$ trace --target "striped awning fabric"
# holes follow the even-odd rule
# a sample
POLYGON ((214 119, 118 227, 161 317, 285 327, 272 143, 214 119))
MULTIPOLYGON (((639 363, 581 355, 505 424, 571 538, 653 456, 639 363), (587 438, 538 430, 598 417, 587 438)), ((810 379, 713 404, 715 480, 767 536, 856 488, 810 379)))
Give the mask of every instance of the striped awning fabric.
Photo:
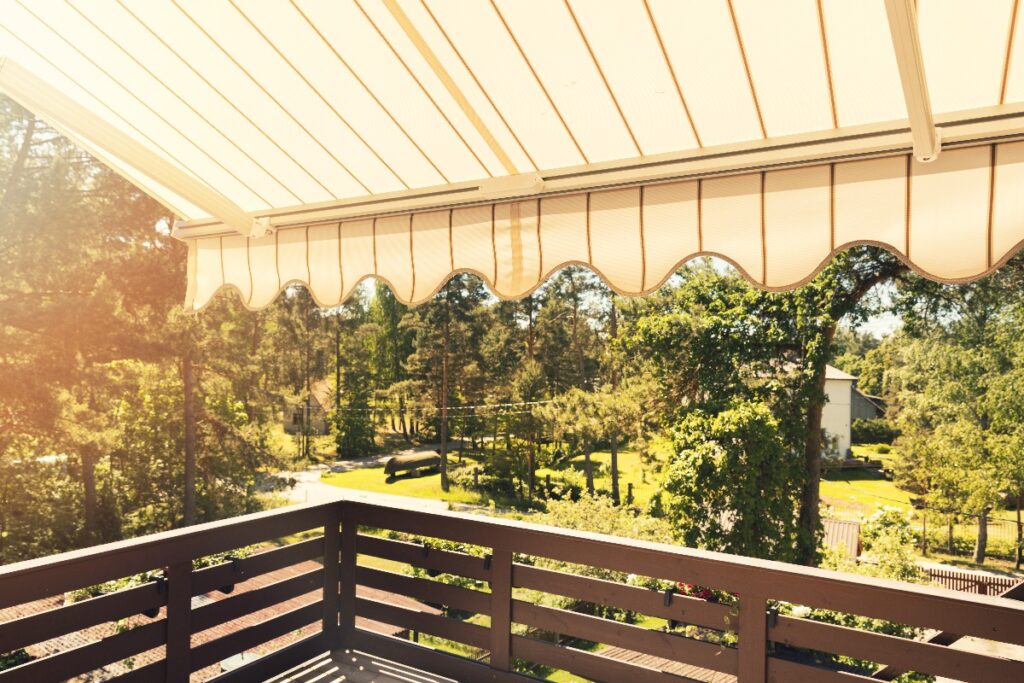
POLYGON ((680 262, 701 252, 726 257, 760 288, 788 288, 805 280, 837 249, 856 242, 884 244, 928 276, 955 281, 985 274, 1020 244, 1024 212, 1016 203, 1020 140, 1024 140, 1024 40, 1017 39, 1021 0, 245 0, 0 0, 0 89, 164 204, 176 219, 174 235, 189 243, 189 308, 202 308, 221 287, 237 288, 247 306, 264 307, 288 283, 304 283, 325 306, 341 301, 367 275, 386 279, 405 302, 423 301, 454 271, 477 271, 501 297, 521 296, 566 262, 588 264, 624 295, 651 291, 680 262))
POLYGON ((1024 141, 947 150, 934 163, 921 163, 906 155, 547 197, 283 228, 266 237, 216 236, 190 240, 188 307, 201 309, 221 288, 234 288, 248 307, 263 308, 291 283, 304 284, 323 307, 345 300, 360 281, 371 276, 385 280, 403 303, 419 303, 431 297, 453 272, 474 272, 500 297, 516 299, 532 291, 550 274, 568 264, 584 264, 600 274, 611 288, 624 295, 640 295, 656 289, 682 262, 702 254, 728 259, 753 285, 772 290, 792 288, 810 279, 836 251, 855 244, 876 244, 891 250, 924 276, 958 283, 984 275, 1006 260, 1024 240, 1024 141))

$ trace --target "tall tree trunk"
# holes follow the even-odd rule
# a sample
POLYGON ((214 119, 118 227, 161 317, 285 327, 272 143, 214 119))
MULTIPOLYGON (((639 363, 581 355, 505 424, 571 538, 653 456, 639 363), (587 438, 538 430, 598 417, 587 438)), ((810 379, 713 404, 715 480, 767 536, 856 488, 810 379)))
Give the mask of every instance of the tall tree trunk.
POLYGON ((340 342, 341 336, 340 322, 339 320, 338 327, 335 331, 335 366, 334 370, 335 386, 335 399, 334 403, 336 412, 341 407, 341 367, 342 363, 341 358, 340 342))
POLYGON ((576 356, 578 376, 578 385, 580 389, 586 389, 586 377, 585 360, 583 350, 579 340, 579 304, 577 295, 575 289, 575 278, 573 278, 573 307, 571 331, 571 336, 573 348, 576 356))
POLYGON ((181 372, 183 385, 184 415, 184 524, 188 526, 196 523, 196 470, 197 448, 197 419, 195 409, 195 396, 194 363, 191 334, 187 334, 186 339, 187 348, 181 364, 181 372))
POLYGON ((594 492, 594 485, 593 470, 591 456, 591 446, 589 440, 584 440, 584 457, 586 482, 588 493, 593 494, 594 492))
POLYGON ((305 402, 303 423, 302 446, 302 456, 307 461, 311 459, 312 410, 311 409, 311 372, 310 368, 311 354, 311 338, 308 319, 305 326, 304 378, 305 380, 305 402))
POLYGON ((500 412, 496 409, 494 412, 494 417, 492 437, 492 447, 491 451, 492 463, 496 457, 496 450, 498 441, 499 427, 499 420, 500 412))
POLYGON ((466 428, 467 422, 464 416, 462 420, 457 422, 460 434, 458 450, 458 461, 460 465, 463 461, 465 446, 466 428))
POLYGON ((926 505, 922 509, 922 523, 921 546, 922 556, 927 557, 928 555, 928 529, 927 525, 928 517, 928 511, 926 505))
POLYGON ((532 501, 534 497, 535 489, 536 454, 536 442, 531 442, 528 452, 528 498, 532 501))
POLYGON ((984 509, 978 516, 978 530, 973 557, 973 561, 979 564, 983 564, 985 560, 987 551, 988 527, 988 509, 984 509))
POLYGON ((1022 498, 1024 498, 1024 491, 1018 490, 1016 498, 1016 546, 1015 569, 1019 571, 1024 561, 1024 523, 1022 523, 1022 498))
MULTIPOLYGON (((245 404, 245 408, 248 420, 251 423, 256 420, 256 390, 259 384, 259 377, 260 369, 254 364, 250 364, 252 370, 250 371, 245 404)), ((256 359, 259 346, 259 334, 261 327, 261 316, 258 312, 252 315, 252 332, 250 336, 250 359, 256 359)))
POLYGON ((399 395, 399 422, 403 438, 407 443, 411 443, 408 425, 406 417, 406 411, 404 395, 399 395))
MULTIPOLYGON (((815 380, 816 395, 807 408, 805 451, 805 479, 801 495, 799 522, 801 530, 801 546, 798 558, 801 563, 808 565, 816 565, 817 555, 817 545, 820 534, 820 493, 822 430, 822 419, 825 396, 826 372, 826 364, 822 363, 815 380)), ((834 324, 824 331, 824 344, 826 348, 831 347, 836 329, 834 324)))
POLYGON ((98 537, 97 491, 95 477, 95 469, 98 455, 92 444, 84 444, 80 451, 80 462, 83 491, 84 519, 84 533, 86 543, 91 544, 97 541, 98 537))
MULTIPOLYGON (((613 504, 620 505, 620 499, 618 457, 618 433, 616 428, 613 424, 609 434, 610 442, 611 490, 613 504)), ((611 296, 609 332, 613 345, 618 336, 617 313, 614 295, 611 296)), ((616 360, 613 348, 611 356, 611 381, 613 392, 617 394, 619 386, 619 378, 616 360)))
POLYGON ((527 319, 528 323, 527 336, 527 355, 530 360, 535 360, 535 312, 533 296, 532 294, 523 301, 527 306, 527 319))
POLYGON ((449 490, 449 483, 447 463, 448 417, 449 352, 450 336, 450 316, 449 303, 446 295, 445 302, 445 317, 443 323, 442 374, 441 401, 441 413, 440 436, 441 440, 440 459, 440 477, 442 490, 446 492, 449 490))

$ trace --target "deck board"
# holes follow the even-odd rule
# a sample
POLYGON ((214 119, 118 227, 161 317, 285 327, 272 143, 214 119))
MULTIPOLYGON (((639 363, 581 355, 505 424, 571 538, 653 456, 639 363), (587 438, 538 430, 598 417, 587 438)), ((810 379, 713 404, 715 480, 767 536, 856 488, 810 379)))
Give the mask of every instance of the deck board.
POLYGON ((458 683, 455 680, 426 672, 395 662, 356 651, 340 650, 330 654, 326 653, 289 671, 270 679, 266 683, 334 683, 343 681, 347 683, 458 683))

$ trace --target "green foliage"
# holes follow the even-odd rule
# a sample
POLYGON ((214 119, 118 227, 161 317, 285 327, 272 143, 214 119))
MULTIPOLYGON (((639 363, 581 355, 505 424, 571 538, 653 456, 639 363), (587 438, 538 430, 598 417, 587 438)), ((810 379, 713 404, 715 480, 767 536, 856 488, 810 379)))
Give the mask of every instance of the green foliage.
POLYGON ((676 453, 670 460, 664 485, 666 515, 687 545, 758 557, 792 560, 796 550, 796 520, 803 463, 786 446, 777 420, 763 403, 742 402, 713 416, 697 410, 683 419, 674 432, 676 453))
MULTIPOLYGON (((916 536, 907 513, 893 508, 881 508, 863 523, 862 532, 866 561, 859 563, 847 556, 843 550, 826 549, 823 556, 822 568, 909 582, 924 583, 925 576, 916 563, 914 551, 916 536)), ((892 622, 824 609, 813 609, 803 615, 810 619, 907 639, 917 639, 924 633, 922 629, 892 622)), ((845 656, 823 655, 824 663, 850 668, 856 672, 869 675, 878 668, 878 663, 845 656)), ((935 680, 934 676, 912 672, 900 675, 896 680, 903 683, 928 683, 935 680)))
MULTIPOLYGON (((532 521, 559 527, 655 542, 671 542, 674 530, 665 521, 639 514, 633 509, 615 505, 610 498, 582 493, 578 500, 549 501, 545 513, 532 517, 532 521)), ((538 594, 530 597, 540 603, 620 620, 632 621, 636 614, 621 609, 547 594, 538 594)), ((576 564, 542 558, 536 561, 537 566, 617 582, 636 582, 636 578, 623 573, 602 568, 576 564)))
POLYGON ((919 535, 913 527, 910 512, 891 507, 879 507, 874 514, 863 521, 861 527, 861 540, 868 564, 864 572, 873 572, 873 575, 905 581, 921 582, 924 576, 917 564, 914 549, 919 540, 919 535))
POLYGON ((899 435, 899 430, 884 418, 854 420, 851 426, 851 439, 853 444, 891 444, 899 435))
POLYGON ((7 653, 0 653, 0 671, 18 666, 35 660, 35 657, 30 656, 24 649, 20 649, 7 653))
POLYGON ((352 322, 340 318, 336 323, 339 327, 339 346, 337 350, 340 364, 336 394, 340 402, 336 405, 333 417, 337 454, 342 457, 358 457, 368 455, 375 450, 375 427, 372 417, 373 382, 372 363, 386 362, 391 349, 391 343, 381 346, 378 331, 372 323, 358 326, 358 321, 352 322))
MULTIPOLYGON (((163 576, 163 570, 153 570, 89 586, 66 593, 65 597, 68 602, 77 602, 150 583, 159 579, 163 576)), ((234 559, 242 559, 251 555, 257 550, 257 546, 248 546, 231 551, 209 555, 193 559, 192 564, 193 571, 229 562, 234 559)))

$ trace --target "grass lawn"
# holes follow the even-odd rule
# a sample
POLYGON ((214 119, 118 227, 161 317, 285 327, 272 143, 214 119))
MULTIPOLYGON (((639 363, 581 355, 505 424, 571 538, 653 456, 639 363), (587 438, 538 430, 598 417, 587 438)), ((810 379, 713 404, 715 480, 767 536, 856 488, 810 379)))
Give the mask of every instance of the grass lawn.
POLYGON ((865 514, 872 514, 878 506, 896 507, 907 510, 911 509, 911 493, 898 488, 892 481, 886 480, 879 472, 872 470, 834 470, 823 475, 821 483, 821 498, 823 503, 853 508, 865 514))
MULTIPOLYGON (((879 471, 866 470, 833 470, 823 475, 820 490, 822 503, 839 506, 841 512, 848 510, 870 515, 880 506, 894 507, 906 510, 912 509, 911 499, 917 496, 896 486, 894 482, 886 480, 879 471)), ((855 456, 864 456, 885 461, 889 458, 894 461, 900 457, 896 448, 888 454, 879 454, 874 450, 878 445, 856 445, 852 447, 855 456)), ((991 514, 991 518, 1010 521, 1015 521, 1015 514, 1013 510, 997 509, 991 514)))
MULTIPOLYGON (((620 494, 625 501, 629 483, 633 483, 634 504, 640 507, 644 507, 658 488, 660 481, 660 475, 649 468, 645 468, 641 460, 639 452, 630 450, 619 450, 618 458, 620 494)), ((594 482, 596 488, 610 490, 611 484, 610 451, 599 451, 591 454, 596 476, 594 482)), ((573 466, 583 472, 584 457, 580 455, 572 459, 573 466)), ((543 474, 539 470, 538 477, 543 478, 543 474)))
MULTIPOLYGON (((268 437, 268 449, 272 452, 293 460, 298 458, 298 436, 285 433, 283 426, 275 423, 271 428, 268 437)), ((312 435, 312 450, 315 456, 322 459, 332 459, 336 447, 335 440, 332 435, 312 435)))
POLYGON ((893 469, 900 459, 900 454, 898 448, 882 444, 855 444, 850 447, 854 457, 858 458, 862 458, 866 457, 872 460, 878 460, 883 463, 883 467, 893 469), (883 450, 887 448, 889 452, 885 453, 879 451, 880 447, 883 450))
MULTIPOLYGON (((425 474, 421 476, 408 475, 390 479, 384 473, 384 467, 378 467, 357 469, 342 473, 332 473, 323 475, 321 480, 325 483, 335 486, 373 492, 440 500, 455 503, 489 505, 489 500, 483 495, 453 486, 448 493, 442 491, 440 485, 440 473, 425 474)), ((449 462, 457 462, 456 456, 449 462)))
POLYGON ((936 549, 929 549, 928 555, 925 559, 943 564, 965 569, 982 570, 1001 573, 1011 576, 1020 576, 1015 569, 1015 564, 1013 560, 997 557, 987 556, 983 564, 974 563, 971 557, 947 554, 936 549))
MULTIPOLYGON (((440 500, 453 503, 489 505, 492 500, 486 495, 453 486, 446 495, 440 488, 440 474, 434 473, 417 476, 407 475, 388 480, 381 467, 358 469, 343 473, 330 473, 322 476, 322 482, 335 486, 367 491, 440 500)), ((621 495, 625 498, 629 483, 633 483, 635 505, 644 506, 657 489, 660 476, 649 468, 645 470, 638 451, 625 450, 618 453, 621 495)), ((610 490, 610 452, 600 451, 592 454, 596 474, 595 487, 610 490)), ((541 468, 536 473, 538 485, 542 485, 545 474, 557 475, 557 471, 541 468)), ((517 501, 497 499, 493 502, 500 507, 514 507, 517 501)), ((583 456, 578 456, 573 459, 573 466, 583 471, 583 456)), ((471 465, 476 461, 468 454, 464 459, 471 465)), ((458 462, 457 456, 450 456, 450 466, 458 462)))

